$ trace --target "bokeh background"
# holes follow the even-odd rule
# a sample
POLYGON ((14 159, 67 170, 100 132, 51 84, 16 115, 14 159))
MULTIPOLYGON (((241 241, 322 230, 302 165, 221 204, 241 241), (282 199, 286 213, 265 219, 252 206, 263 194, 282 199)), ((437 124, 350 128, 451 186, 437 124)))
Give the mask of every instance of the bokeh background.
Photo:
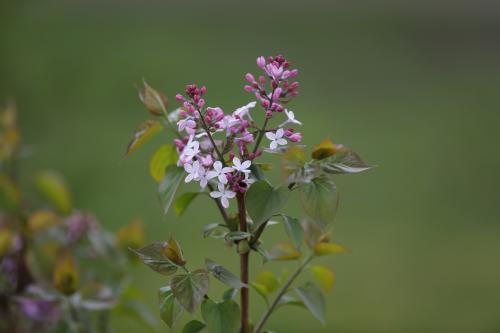
MULTIPOLYGON (((301 95, 291 106, 303 125, 304 142, 310 146, 329 136, 336 142, 350 146, 378 168, 365 174, 336 177, 341 194, 341 207, 335 223, 335 240, 353 250, 351 254, 323 261, 337 272, 337 286, 328 297, 329 315, 325 329, 304 310, 296 308, 279 310, 268 326, 278 332, 500 332, 500 156, 498 152, 500 116, 500 12, 487 1, 453 2, 254 1, 250 2, 190 1, 32 1, 2 1, 0 7, 0 100, 16 99, 25 142, 31 145, 32 153, 23 166, 24 173, 43 168, 56 168, 68 178, 77 206, 93 211, 107 228, 115 230, 135 217, 144 219, 149 240, 162 240, 174 233, 194 266, 201 263, 205 256, 215 258, 235 270, 237 261, 217 240, 200 240, 202 225, 219 221, 216 210, 208 199, 201 199, 180 220, 172 214, 163 217, 155 185, 148 173, 148 160, 157 146, 169 139, 161 135, 127 160, 122 157, 134 127, 149 116, 138 99, 135 86, 144 78, 171 97, 192 81, 208 85, 208 104, 219 105, 229 111, 250 101, 252 96, 242 90, 246 71, 256 72, 255 57, 283 52, 301 71, 301 95)), ((166 282, 144 266, 130 269, 152 310, 156 311, 156 290, 166 282)), ((117 332, 147 331, 130 320, 115 321, 117 332)), ((252 312, 254 319, 263 310, 263 304, 256 295, 252 312)), ((265 239, 268 244, 286 236, 278 229, 265 239)), ((220 284, 213 283, 214 294, 224 289, 220 284)), ((289 210, 299 213, 292 199, 289 210)), ((253 257, 259 270, 261 260, 253 257)))

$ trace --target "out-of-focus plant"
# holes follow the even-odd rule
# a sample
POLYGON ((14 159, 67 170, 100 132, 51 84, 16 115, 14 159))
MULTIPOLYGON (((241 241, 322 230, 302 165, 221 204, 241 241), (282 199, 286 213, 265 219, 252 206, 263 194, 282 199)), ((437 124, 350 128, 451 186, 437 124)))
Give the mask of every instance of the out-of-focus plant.
POLYGON ((332 176, 362 172, 371 168, 351 149, 326 139, 312 150, 311 159, 307 159, 304 146, 298 144, 303 136, 293 128, 302 124, 286 106, 298 93, 299 84, 295 79, 298 73, 282 55, 274 57, 258 57, 257 64, 263 73, 256 78, 248 72, 245 77, 249 84, 244 87, 256 99, 228 114, 219 107, 208 107, 205 98, 207 88, 191 84, 186 87, 184 94, 177 94, 176 99, 182 105, 170 113, 167 97, 145 83, 139 94, 144 105, 155 118, 139 125, 127 149, 128 156, 154 135, 163 130, 170 132, 174 143, 161 146, 151 158, 150 173, 159 184, 159 193, 163 200, 165 214, 173 207, 178 216, 182 214, 197 196, 208 194, 214 201, 221 214, 221 223, 208 224, 203 231, 205 237, 211 236, 235 247, 240 260, 240 277, 208 258, 205 267, 193 268, 189 266, 177 241, 173 238, 133 250, 145 264, 157 272, 170 277, 170 282, 159 291, 161 317, 169 327, 173 326, 184 310, 192 314, 200 308, 203 321, 193 320, 187 323, 182 332, 237 333, 262 332, 269 317, 278 308, 289 305, 306 307, 320 322, 325 323, 325 306, 324 293, 330 292, 335 282, 335 274, 329 267, 311 264, 316 257, 347 252, 346 248, 331 241, 331 226, 338 207, 338 192, 332 176), (261 271, 254 282, 249 281, 249 255, 255 251, 266 261, 294 261, 298 263, 294 271, 279 277, 269 270, 261 271), (277 186, 270 183, 265 174, 272 166, 259 161, 265 152, 281 156, 283 183, 277 186), (263 236, 268 226, 282 222, 289 239, 268 248, 264 247, 263 236), (254 326, 249 319, 249 288, 263 297, 268 306, 254 326), (302 221, 283 212, 288 199, 293 192, 298 193, 305 217, 302 221), (231 288, 219 299, 208 294, 210 275, 231 288), (198 190, 175 196, 182 182, 198 184, 198 190), (304 271, 309 271, 312 280, 296 286, 297 279, 304 271), (235 198, 237 212, 233 215, 229 208, 235 198), (239 304, 233 300, 239 291, 241 298, 239 304), (252 111, 258 107, 263 110, 252 111))
POLYGON ((103 333, 110 332, 109 320, 110 314, 133 316, 140 318, 148 325, 156 325, 154 320, 140 301, 140 293, 133 289, 126 273, 129 265, 125 249, 129 246, 141 246, 145 243, 142 224, 136 222, 121 229, 116 237, 102 228, 93 215, 74 209, 70 192, 63 178, 55 171, 42 171, 35 174, 30 182, 24 182, 19 173, 19 164, 26 151, 21 144, 20 133, 16 119, 16 110, 12 104, 0 111, 0 332, 16 333, 41 332, 88 332, 103 333))

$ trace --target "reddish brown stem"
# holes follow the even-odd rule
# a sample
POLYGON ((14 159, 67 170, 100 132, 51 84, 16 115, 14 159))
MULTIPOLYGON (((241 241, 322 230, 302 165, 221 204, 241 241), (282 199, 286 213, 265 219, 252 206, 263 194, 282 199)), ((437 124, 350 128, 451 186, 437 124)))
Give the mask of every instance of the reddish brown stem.
MULTIPOLYGON (((241 333, 249 333, 249 289, 245 287, 241 289, 241 333)), ((249 252, 247 248, 244 253, 240 253, 240 274, 241 280, 244 284, 248 285, 249 281, 249 252)), ((247 232, 246 211, 244 198, 244 194, 238 192, 237 196, 238 208, 240 231, 247 232)))

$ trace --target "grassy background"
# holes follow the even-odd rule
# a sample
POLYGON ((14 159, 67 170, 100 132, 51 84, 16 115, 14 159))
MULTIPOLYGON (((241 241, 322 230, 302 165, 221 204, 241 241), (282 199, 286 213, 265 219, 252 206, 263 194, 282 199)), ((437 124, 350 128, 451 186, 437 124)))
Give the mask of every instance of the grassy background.
MULTIPOLYGON (((23 168, 27 174, 35 169, 54 168, 66 174, 78 206, 95 212, 105 227, 115 230, 136 216, 145 220, 149 240, 163 239, 174 232, 194 266, 207 255, 234 269, 238 266, 234 256, 215 240, 200 240, 202 225, 219 221, 216 210, 205 198, 180 219, 162 215, 153 180, 148 176, 148 160, 155 148, 168 138, 157 138, 127 161, 122 155, 135 125, 148 117, 137 97, 135 86, 144 79, 172 96, 193 80, 208 85, 208 103, 232 110, 252 99, 242 88, 246 71, 256 72, 255 57, 283 52, 301 70, 301 95, 291 107, 303 124, 304 142, 310 146, 327 136, 354 149, 379 168, 366 174, 337 177, 342 201, 335 228, 336 240, 352 249, 352 254, 324 261, 338 273, 337 287, 329 297, 328 328, 323 328, 301 309, 280 310, 268 326, 278 332, 500 332, 500 225, 500 179, 497 174, 500 164, 498 151, 500 114, 499 22, 497 12, 482 2, 431 5, 419 2, 364 4, 318 2, 253 2, 249 3, 149 1, 13 1, 0 4, 0 100, 16 98, 26 142, 32 145, 33 153, 23 168)), ((156 312, 156 290, 166 281, 145 268, 139 266, 132 271, 144 291, 147 301, 156 312)), ((117 332, 136 332, 141 329, 129 321, 116 321, 117 332)), ((278 229, 265 239, 268 243, 285 237, 278 229)), ((257 299, 252 312, 254 319, 263 310, 263 304, 257 299)), ((215 292, 223 290, 222 286, 213 282, 215 292)), ((293 199, 288 208, 298 213, 293 199)))

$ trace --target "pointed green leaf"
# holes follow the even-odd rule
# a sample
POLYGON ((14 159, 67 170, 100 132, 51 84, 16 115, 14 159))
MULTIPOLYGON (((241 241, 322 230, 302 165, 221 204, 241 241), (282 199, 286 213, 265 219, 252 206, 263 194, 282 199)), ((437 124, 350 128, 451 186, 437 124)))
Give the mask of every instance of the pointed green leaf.
POLYGON ((326 307, 324 298, 321 290, 312 283, 309 282, 304 285, 295 289, 296 292, 305 305, 312 314, 317 319, 324 325, 325 323, 325 319, 326 307))
POLYGON ((151 159, 149 165, 150 173, 154 180, 160 183, 164 177, 167 167, 171 165, 175 165, 178 160, 178 154, 176 150, 175 146, 168 144, 161 146, 154 154, 151 159))
POLYGON ((337 210, 339 197, 335 184, 331 179, 325 176, 320 176, 309 182, 305 183, 300 186, 300 198, 303 209, 310 218, 324 226, 334 221, 337 210))
POLYGON ((223 293, 222 298, 224 300, 233 300, 236 296, 238 294, 239 290, 234 288, 230 288, 223 293))
POLYGON ((341 145, 335 145, 335 153, 327 158, 323 160, 319 163, 323 171, 328 173, 335 174, 344 174, 357 173, 365 171, 371 169, 372 167, 364 162, 359 155, 350 149, 341 145))
POLYGON ((72 212, 73 206, 70 192, 63 177, 59 173, 49 170, 38 172, 35 178, 35 185, 39 193, 62 214, 66 215, 72 212))
POLYGON ((203 323, 197 320, 191 320, 185 325, 182 331, 182 333, 197 333, 201 331, 205 328, 206 325, 203 323))
POLYGON ((293 244, 294 243, 287 242, 284 242, 274 245, 269 252, 269 258, 272 260, 280 261, 293 260, 299 259, 301 255, 300 251, 299 253, 293 244))
POLYGON ((208 299, 203 301, 201 308, 203 318, 206 323, 208 331, 211 333, 238 333, 240 326, 240 311, 239 306, 236 302, 229 300, 218 303, 216 303, 208 299))
MULTIPOLYGON (((218 228, 228 228, 225 225, 216 223, 212 223, 205 226, 203 230, 203 237, 206 238, 210 236, 217 231, 218 228)), ((222 236, 223 237, 228 233, 226 232, 224 232, 222 236)), ((221 238, 219 234, 216 238, 221 238)))
POLYGON ((262 271, 257 275, 256 279, 256 283, 265 287, 267 291, 267 295, 268 294, 272 293, 277 290, 279 286, 279 282, 276 276, 273 272, 269 271, 262 271))
POLYGON ((269 301, 268 298, 269 294, 270 294, 267 289, 266 286, 263 285, 255 282, 251 282, 250 285, 264 300, 266 303, 267 305, 269 301))
POLYGON ((174 203, 174 210, 177 216, 181 216, 186 210, 194 199, 200 194, 202 193, 198 192, 185 192, 179 197, 178 197, 174 203))
POLYGON ((330 156, 334 155, 336 151, 334 143, 329 139, 325 139, 313 149, 312 156, 313 159, 317 160, 321 160, 330 156))
POLYGON ((245 195, 246 205, 248 212, 254 223, 254 230, 263 223, 270 219, 273 215, 278 214, 280 210, 285 204, 287 201, 289 193, 289 189, 281 187, 279 188, 274 188, 266 181, 258 181, 252 185, 245 195))
POLYGON ((290 239, 294 244, 297 249, 301 249, 300 248, 304 240, 304 231, 302 226, 298 220, 299 219, 296 219, 286 215, 282 215, 284 222, 286 231, 290 239))
POLYGON ((321 288, 324 292, 329 293, 333 288, 336 280, 335 273, 327 267, 318 265, 313 267, 312 266, 311 271, 315 279, 318 283, 321 288))
POLYGON ((167 286, 160 288, 158 293, 160 314, 161 319, 166 323, 168 327, 172 328, 181 315, 182 313, 182 308, 178 302, 175 298, 173 294, 170 286, 167 286))
POLYGON ((241 282, 240 278, 221 265, 214 262, 209 259, 206 259, 206 266, 209 272, 211 272, 214 277, 220 281, 236 289, 240 289, 248 286, 241 282))
POLYGON ((338 244, 334 243, 320 242, 321 243, 317 243, 314 247, 314 253, 319 256, 327 255, 331 254, 335 254, 348 253, 349 251, 348 249, 338 244))
POLYGON ((126 156, 128 156, 137 149, 150 139, 156 134, 161 131, 163 127, 159 121, 151 120, 147 120, 136 128, 133 139, 130 142, 127 147, 126 156))
POLYGON ((129 248, 132 252, 136 253, 143 262, 149 267, 159 273, 165 275, 170 275, 174 274, 178 270, 178 266, 168 258, 165 251, 165 247, 167 246, 167 242, 156 242, 137 250, 129 248))
POLYGON ((233 231, 226 234, 225 239, 229 241, 233 241, 247 239, 252 236, 252 234, 247 232, 239 231, 233 231))
POLYGON ((171 286, 174 296, 185 309, 190 313, 194 313, 208 291, 209 280, 207 271, 203 269, 199 269, 194 271, 184 274, 174 276, 171 281, 171 286))
POLYGON ((304 303, 302 301, 295 298, 289 295, 286 295, 282 296, 277 305, 278 307, 290 305, 290 306, 294 306, 305 307, 304 303))
POLYGON ((141 100, 152 115, 158 116, 166 114, 168 106, 168 100, 165 95, 149 86, 144 79, 144 88, 139 91, 139 96, 141 100))
POLYGON ((159 193, 162 199, 164 207, 164 214, 167 214, 169 209, 171 205, 176 192, 180 184, 185 173, 184 169, 181 168, 174 165, 170 165, 172 166, 167 167, 165 175, 162 181, 159 186, 159 193))

